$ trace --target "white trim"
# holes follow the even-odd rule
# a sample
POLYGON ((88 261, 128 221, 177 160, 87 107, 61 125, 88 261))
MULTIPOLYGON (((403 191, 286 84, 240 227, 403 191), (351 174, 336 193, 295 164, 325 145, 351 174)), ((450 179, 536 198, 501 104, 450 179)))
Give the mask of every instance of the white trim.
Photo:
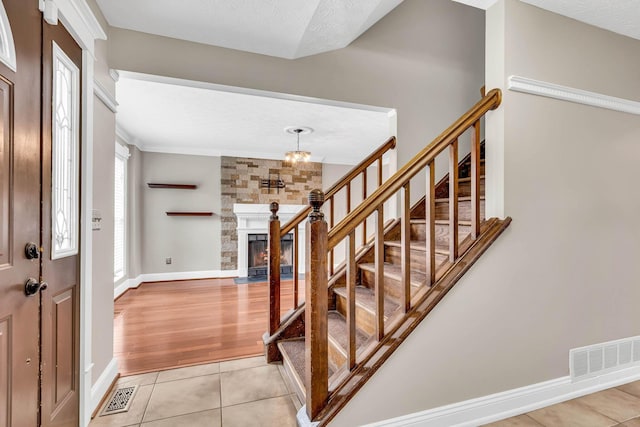
POLYGON ((115 155, 125 160, 129 159, 131 155, 129 150, 128 147, 116 141, 115 146, 115 155))
POLYGON ((206 279, 227 278, 233 278, 238 277, 238 270, 210 270, 208 271, 176 272, 161 273, 141 274, 134 278, 130 278, 119 283, 114 289, 114 299, 117 298, 129 289, 138 288, 142 283, 153 282, 171 281, 182 280, 206 279))
POLYGON ((423 411, 369 424, 368 427, 391 427, 410 426, 433 427, 449 426, 470 427, 481 425, 528 412, 568 400, 627 383, 640 379, 640 365, 613 372, 597 377, 578 382, 572 382, 569 376, 564 377, 457 403, 423 411))
POLYGON ((131 278, 121 281, 121 283, 114 288, 114 300, 120 296, 129 289, 133 289, 139 287, 143 281, 142 279, 143 275, 139 275, 135 278, 131 278))
MULTIPOLYGON (((137 147, 142 151, 149 152, 190 155, 220 157, 222 156, 251 158, 278 160, 283 160, 283 153, 271 153, 252 151, 247 151, 228 149, 213 149, 198 147, 192 147, 180 145, 170 146, 155 146, 142 143, 139 139, 133 138, 137 147)), ((331 161, 332 164, 339 164, 354 165, 359 163, 363 159, 350 158, 343 158, 335 161, 331 161)), ((311 155, 310 162, 322 162, 326 159, 321 156, 317 156, 311 155)), ((125 134, 130 136, 131 135, 122 128, 120 128, 125 134)))
POLYGON ((109 74, 113 81, 117 83, 119 80, 120 79, 120 75, 118 71, 114 69, 109 69, 109 74))
POLYGON ((94 93, 99 100, 108 108, 114 113, 116 113, 119 105, 114 96, 108 91, 96 80, 94 80, 94 93))
POLYGON ((84 375, 80 381, 80 425, 85 427, 89 424, 93 410, 91 408, 91 394, 93 361, 92 352, 92 302, 93 288, 92 273, 93 240, 92 225, 93 193, 93 131, 94 109, 93 81, 94 75, 94 56, 88 49, 83 49, 82 96, 82 118, 81 183, 81 220, 80 259, 81 289, 80 296, 80 368, 84 375))
POLYGON ((593 92, 536 80, 518 76, 510 76, 508 79, 508 89, 514 91, 547 97, 611 110, 633 114, 640 115, 640 102, 632 100, 610 96, 599 93, 593 92))
POLYGON ((452 0, 459 3, 460 3, 480 9, 486 10, 490 7, 497 3, 497 0, 452 0))
POLYGON ((3 3, 0 1, 0 33, 2 40, 2 50, 0 53, 0 61, 12 70, 15 71, 17 66, 16 61, 16 54, 14 41, 11 27, 3 3))
POLYGON ((190 280, 197 279, 220 278, 228 278, 237 277, 238 273, 237 270, 211 270, 207 271, 176 272, 143 274, 142 277, 142 282, 170 281, 177 280, 190 280))
POLYGON ((141 141, 130 134, 116 122, 116 127, 115 132, 117 137, 121 139, 125 144, 136 146, 140 150, 142 150, 143 145, 141 141))
POLYGON ((112 358, 111 360, 96 382, 91 388, 91 412, 94 412, 102 400, 109 391, 112 384, 118 374, 118 362, 116 358, 112 358))

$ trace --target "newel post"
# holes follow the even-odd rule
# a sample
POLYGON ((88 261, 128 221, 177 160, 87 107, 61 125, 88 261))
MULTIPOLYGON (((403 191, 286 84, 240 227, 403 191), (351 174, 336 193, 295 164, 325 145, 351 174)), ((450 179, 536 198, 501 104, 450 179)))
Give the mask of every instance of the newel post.
POLYGON ((270 337, 276 332, 280 325, 280 267, 281 247, 280 224, 279 218, 277 214, 279 207, 277 202, 270 203, 270 210, 272 214, 269 221, 268 246, 268 258, 269 262, 268 275, 269 289, 268 287, 269 307, 269 321, 268 330, 270 337))
POLYGON ((305 364, 306 411, 310 420, 314 419, 324 407, 328 399, 328 304, 327 249, 328 227, 323 214, 320 210, 324 202, 324 193, 318 189, 313 189, 309 195, 309 203, 313 209, 309 215, 306 225, 305 292, 305 364))

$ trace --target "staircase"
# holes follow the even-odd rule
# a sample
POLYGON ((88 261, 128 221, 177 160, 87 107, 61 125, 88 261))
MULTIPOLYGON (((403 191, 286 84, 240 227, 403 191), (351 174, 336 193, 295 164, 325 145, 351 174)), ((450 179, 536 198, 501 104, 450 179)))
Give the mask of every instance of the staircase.
MULTIPOLYGON (((310 195, 310 206, 299 219, 309 216, 306 226, 307 243, 305 289, 306 303, 297 305, 298 283, 295 279, 296 307, 283 319, 279 319, 279 273, 278 256, 271 256, 273 267, 270 271, 270 299, 271 303, 270 330, 265 336, 266 355, 270 363, 281 360, 292 386, 305 406, 304 414, 312 421, 325 426, 398 346, 509 224, 511 219, 484 219, 484 145, 480 143, 480 117, 500 104, 500 91, 494 90, 385 183, 378 175, 378 189, 353 210, 334 226, 333 207, 335 194, 344 188, 349 195, 353 178, 363 172, 366 182, 366 168, 375 161, 380 167, 384 145, 325 194, 316 189, 310 195), (427 166, 427 195, 413 206, 409 204, 411 178, 427 166), (401 218, 384 222, 383 205, 397 192, 401 197, 401 218), (445 150, 449 151, 449 174, 435 185, 434 179, 434 159, 445 150), (468 129, 472 130, 472 152, 458 163, 458 138, 468 129), (334 251, 340 242, 345 242, 345 262, 334 267, 334 251), (321 210, 328 194, 330 203, 328 225, 321 210), (366 230, 368 217, 374 217, 373 230, 366 230), (356 241, 356 228, 360 231, 362 243, 356 241)), ((277 221, 277 204, 272 206, 270 254, 279 255, 279 234, 293 230, 295 240, 298 236, 295 218, 282 229, 277 221)))

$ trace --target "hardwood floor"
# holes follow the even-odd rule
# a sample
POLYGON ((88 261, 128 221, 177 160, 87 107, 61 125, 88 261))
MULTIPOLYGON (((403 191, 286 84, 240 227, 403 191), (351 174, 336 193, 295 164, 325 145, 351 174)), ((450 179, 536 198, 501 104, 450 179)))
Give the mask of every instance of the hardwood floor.
MULTIPOLYGON (((114 356, 118 358, 120 371, 122 376, 249 356, 263 354, 262 334, 267 330, 268 314, 267 282, 235 284, 233 279, 206 279, 200 280, 144 283, 138 288, 129 290, 115 302, 114 331, 114 356)), ((293 307, 293 283, 289 280, 281 283, 282 307, 283 314, 293 307)), ((303 299, 304 283, 300 279, 300 292, 303 299)))

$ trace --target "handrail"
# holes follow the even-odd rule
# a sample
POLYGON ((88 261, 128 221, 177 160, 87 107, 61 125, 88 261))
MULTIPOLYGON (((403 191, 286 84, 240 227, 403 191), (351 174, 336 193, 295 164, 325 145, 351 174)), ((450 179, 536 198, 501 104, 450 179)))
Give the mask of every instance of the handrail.
MULTIPOLYGON (((388 151, 395 148, 396 144, 396 137, 392 136, 384 143, 340 179, 325 192, 325 199, 330 199, 350 182, 375 162, 388 151)), ((295 227, 307 219, 308 215, 312 209, 309 205, 306 208, 302 210, 295 216, 289 220, 286 224, 282 226, 280 233, 283 235, 288 233, 295 227)))
POLYGON ((411 179, 430 163, 457 138, 461 135, 487 112, 496 108, 501 104, 502 94, 499 89, 492 89, 489 93, 415 156, 375 191, 329 231, 328 238, 327 250, 331 250, 347 237, 352 230, 377 210, 379 206, 399 191, 411 179))

